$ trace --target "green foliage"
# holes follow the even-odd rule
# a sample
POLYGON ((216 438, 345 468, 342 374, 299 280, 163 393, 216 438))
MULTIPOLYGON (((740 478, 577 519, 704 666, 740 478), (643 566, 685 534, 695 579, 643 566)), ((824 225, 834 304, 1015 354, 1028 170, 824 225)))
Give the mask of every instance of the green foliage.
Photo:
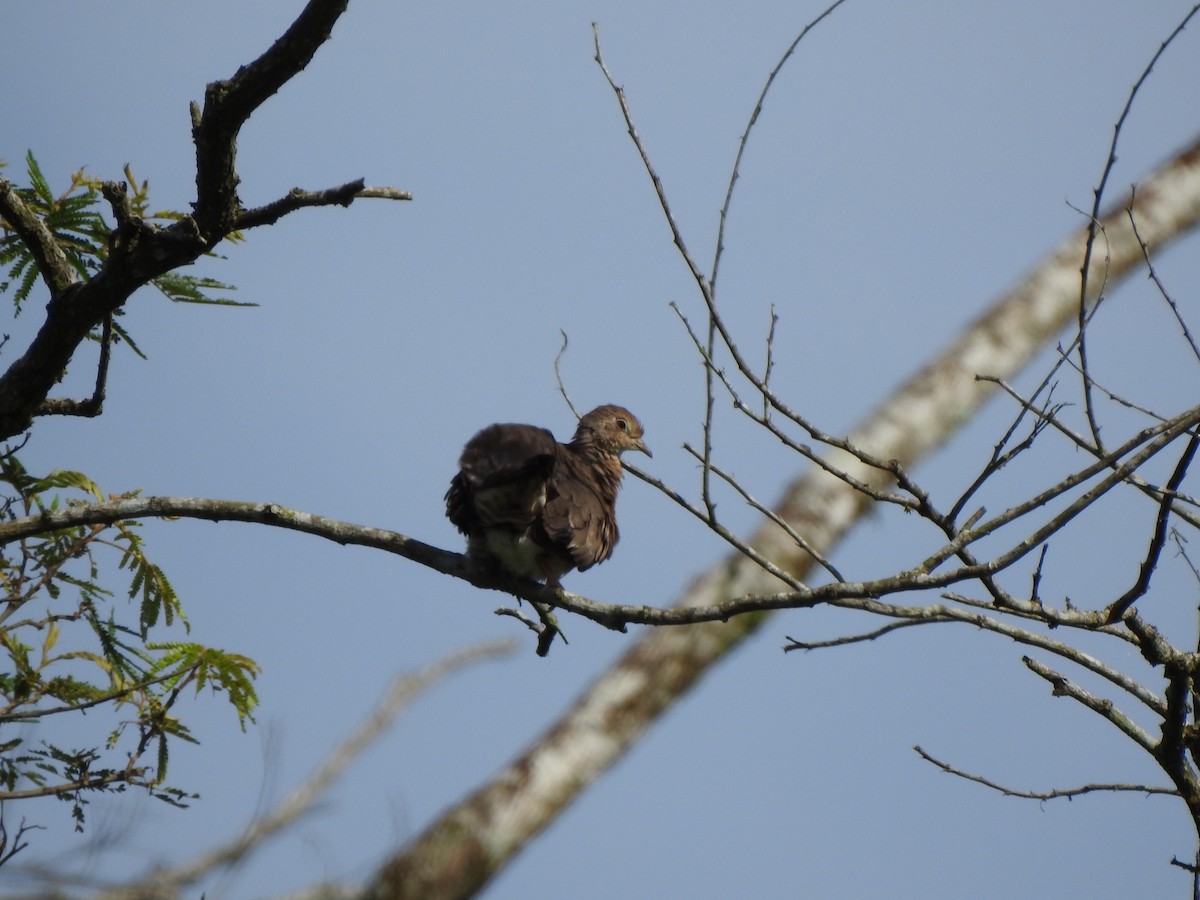
MULTIPOLYGON (((26 156, 28 187, 17 189, 18 195, 55 236, 69 263, 83 280, 90 278, 107 260, 112 229, 99 210, 104 202, 100 182, 80 170, 74 173, 66 190, 55 194, 30 151, 26 156)), ((0 266, 7 269, 7 278, 0 282, 0 293, 11 291, 17 315, 37 284, 39 273, 33 255, 7 223, 0 219, 0 266)), ((234 301, 213 292, 231 292, 235 287, 212 278, 167 272, 149 282, 171 301, 222 306, 253 306, 257 304, 234 301)), ((130 167, 125 166, 126 195, 133 215, 142 222, 164 224, 180 219, 183 214, 170 210, 151 211, 149 204, 149 186, 147 181, 138 182, 130 167)), ((144 355, 119 323, 113 322, 114 338, 126 342, 138 356, 144 355)), ((228 238, 236 242, 242 239, 236 232, 228 238)), ((91 337, 99 339, 99 330, 91 337)))
MULTIPOLYGON (((101 199, 100 191, 84 177, 82 170, 74 174, 66 191, 56 197, 31 151, 26 157, 29 188, 17 190, 20 197, 38 215, 57 239, 69 263, 82 278, 87 279, 102 260, 109 229, 96 209, 101 199)), ((14 302, 18 313, 35 285, 39 274, 34 258, 18 237, 4 228, 0 233, 0 265, 8 266, 8 280, 0 283, 0 291, 10 290, 15 282, 14 302)))
MULTIPOLYGON (((137 522, 123 521, 107 525, 83 525, 58 529, 0 546, 0 687, 0 803, 52 795, 70 804, 77 829, 83 828, 89 795, 141 786, 163 801, 181 807, 195 795, 164 785, 172 741, 197 742, 179 715, 179 699, 205 691, 226 696, 244 730, 258 702, 253 683, 260 667, 247 657, 187 641, 150 641, 149 637, 173 626, 189 630, 180 600, 163 571, 147 558, 137 522), (101 572, 127 572, 126 602, 99 583, 101 572), (97 739, 76 747, 82 733, 95 733, 97 739), (79 717, 87 712, 87 729, 79 717)), ((43 477, 31 476, 12 455, 0 458, 0 521, 11 521, 51 509, 106 499, 99 487, 82 473, 58 471, 43 477)))

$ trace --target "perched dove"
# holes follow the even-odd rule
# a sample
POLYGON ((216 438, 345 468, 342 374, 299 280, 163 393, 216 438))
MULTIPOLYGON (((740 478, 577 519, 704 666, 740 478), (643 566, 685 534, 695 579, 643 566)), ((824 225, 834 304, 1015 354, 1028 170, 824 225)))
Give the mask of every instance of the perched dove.
POLYGON ((557 588, 561 577, 573 568, 583 571, 610 558, 619 537, 614 505, 622 481, 621 452, 634 450, 653 455, 643 441, 643 428, 636 416, 618 405, 603 405, 582 416, 571 443, 559 444, 547 429, 521 424, 494 424, 480 431, 464 447, 459 466, 445 497, 447 518, 469 539, 467 553, 473 564, 497 567, 516 575, 543 580, 557 588))

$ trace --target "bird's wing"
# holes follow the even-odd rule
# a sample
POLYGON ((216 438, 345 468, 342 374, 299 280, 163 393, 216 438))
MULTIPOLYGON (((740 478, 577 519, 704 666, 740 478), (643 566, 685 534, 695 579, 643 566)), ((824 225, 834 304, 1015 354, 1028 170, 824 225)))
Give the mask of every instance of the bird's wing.
POLYGON ((484 429, 467 443, 460 459, 460 470, 453 479, 446 495, 446 515, 464 535, 483 528, 500 527, 523 531, 536 521, 546 500, 546 484, 553 471, 558 445, 549 431, 531 425, 497 424, 484 429))
POLYGON ((618 464, 615 459, 604 462, 584 460, 573 454, 569 447, 560 447, 557 462, 549 479, 547 497, 541 516, 540 528, 534 528, 535 539, 545 543, 561 555, 568 556, 581 572, 611 557, 619 536, 615 514, 615 496, 607 499, 601 488, 600 466, 618 464))

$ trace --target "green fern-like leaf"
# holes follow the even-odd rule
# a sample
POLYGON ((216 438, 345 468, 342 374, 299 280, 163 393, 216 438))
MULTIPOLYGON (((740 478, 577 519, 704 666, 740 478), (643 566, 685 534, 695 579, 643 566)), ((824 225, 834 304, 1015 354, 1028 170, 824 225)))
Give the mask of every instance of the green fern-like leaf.
MULTIPOLYGON (((144 360, 148 358, 132 338, 126 329, 117 322, 115 320, 112 324, 114 339, 114 343, 119 343, 123 342, 140 358, 144 360)), ((99 335, 97 334, 94 339, 99 340, 99 335)))
POLYGON ((144 667, 145 659, 143 651, 122 641, 120 635, 131 631, 115 622, 111 614, 107 620, 101 620, 93 611, 87 617, 99 644, 105 668, 110 673, 110 677, 118 677, 126 681, 139 681, 144 677, 145 671, 144 667))
POLYGON ((107 692, 98 687, 87 682, 81 681, 71 676, 60 676, 49 680, 45 686, 45 692, 49 695, 70 704, 95 700, 106 695, 107 692))
POLYGON ((262 669, 254 660, 242 655, 189 642, 148 643, 147 648, 162 653, 149 672, 152 676, 175 667, 180 667, 172 678, 164 682, 164 686, 173 687, 189 674, 194 676, 197 694, 208 686, 213 692, 225 692, 239 719, 239 724, 244 732, 247 722, 254 722, 252 713, 259 703, 253 682, 262 669))
POLYGON ((54 470, 46 476, 33 482, 29 487, 29 493, 41 493, 54 488, 74 488, 90 495, 98 501, 104 501, 104 495, 94 481, 81 472, 68 470, 54 470))
POLYGON ((166 776, 169 758, 167 735, 163 734, 159 737, 156 771, 156 783, 160 783, 164 780, 166 776))
POLYGON ((34 267, 31 260, 24 260, 23 262, 28 264, 22 267, 23 271, 21 274, 20 282, 14 295, 14 301, 18 312, 23 301, 27 299, 36 285, 38 280, 39 271, 34 267))
POLYGON ((239 307, 255 307, 259 304, 243 301, 236 301, 226 297, 214 297, 208 291, 234 291, 235 287, 212 278, 183 275, 176 273, 168 273, 153 280, 152 284, 173 302, 239 307))
POLYGON ((38 163, 31 150, 27 150, 26 159, 27 174, 30 180, 31 189, 44 204, 49 204, 53 202, 53 194, 42 172, 38 163))

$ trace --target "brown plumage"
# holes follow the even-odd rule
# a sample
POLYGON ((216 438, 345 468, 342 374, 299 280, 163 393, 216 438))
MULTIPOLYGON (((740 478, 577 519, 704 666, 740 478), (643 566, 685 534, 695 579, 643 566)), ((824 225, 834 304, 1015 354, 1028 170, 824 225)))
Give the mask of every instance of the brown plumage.
POLYGON ((495 565, 513 574, 543 580, 556 587, 562 575, 574 568, 582 571, 609 558, 619 538, 614 506, 622 477, 620 454, 631 449, 652 455, 643 441, 643 426, 633 414, 618 405, 603 405, 582 416, 571 443, 559 444, 548 430, 524 424, 496 424, 483 429, 466 444, 460 459, 460 471, 455 475, 445 496, 447 517, 468 539, 468 555, 474 564, 495 565))

